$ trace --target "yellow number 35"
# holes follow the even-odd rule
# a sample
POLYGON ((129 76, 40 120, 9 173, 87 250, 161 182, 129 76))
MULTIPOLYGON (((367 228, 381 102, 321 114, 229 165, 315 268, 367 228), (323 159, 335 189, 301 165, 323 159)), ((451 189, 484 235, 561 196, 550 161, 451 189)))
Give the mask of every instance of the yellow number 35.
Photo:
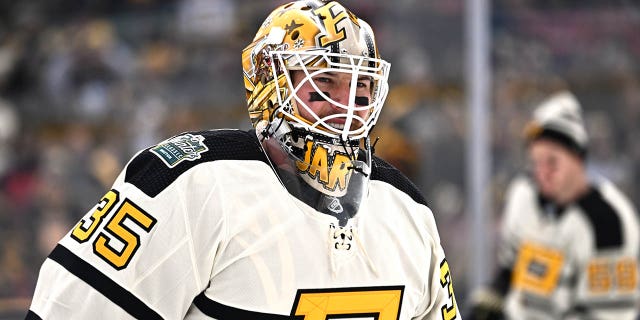
MULTIPOLYGON (((140 245, 140 236, 123 223, 128 220, 134 223, 147 233, 154 227, 157 220, 128 199, 125 199, 116 212, 104 225, 102 231, 93 242, 93 252, 117 270, 121 270, 127 267, 140 245), (120 244, 113 245, 118 242, 120 244)), ((79 243, 87 242, 98 229, 98 228, 119 201, 119 193, 115 190, 110 190, 100 201, 91 215, 82 219, 76 226, 71 233, 71 237, 79 243)))

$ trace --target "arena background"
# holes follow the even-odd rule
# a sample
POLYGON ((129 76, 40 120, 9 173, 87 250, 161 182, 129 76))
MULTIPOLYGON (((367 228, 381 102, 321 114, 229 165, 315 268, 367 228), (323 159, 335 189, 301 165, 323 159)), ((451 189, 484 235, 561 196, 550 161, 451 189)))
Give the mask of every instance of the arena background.
MULTIPOLYGON (((28 307, 40 264, 60 237, 107 191, 118 172, 135 152, 182 131, 215 128, 249 128, 242 84, 240 53, 269 11, 285 1, 223 0, 44 0, 22 1, 0 0, 0 319, 22 319, 28 307)), ((494 239, 506 182, 525 166, 520 132, 534 105, 554 90, 570 87, 584 107, 590 139, 590 169, 614 180, 638 206, 640 202, 640 59, 640 1, 487 0, 489 64, 488 102, 485 116, 488 120, 487 179, 481 198, 486 200, 486 211, 471 213, 469 189, 470 139, 478 134, 469 127, 469 87, 468 3, 462 0, 343 0, 344 4, 373 25, 382 56, 392 63, 390 95, 374 135, 382 137, 375 151, 411 177, 423 192, 434 211, 453 273, 458 305, 464 306, 471 290, 492 267, 494 239), (482 217, 482 243, 473 243, 473 217, 482 217), (476 256, 478 246, 484 250, 482 260, 476 256)))

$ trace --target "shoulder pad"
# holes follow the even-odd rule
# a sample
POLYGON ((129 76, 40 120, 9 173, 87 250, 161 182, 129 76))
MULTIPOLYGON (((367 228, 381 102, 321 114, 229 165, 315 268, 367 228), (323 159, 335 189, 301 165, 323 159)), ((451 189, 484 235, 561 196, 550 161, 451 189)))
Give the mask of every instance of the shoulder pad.
POLYGON ((268 162, 253 131, 245 131, 229 129, 217 130, 181 133, 141 152, 128 163, 126 170, 125 181, 134 185, 150 197, 154 197, 172 183, 182 174, 198 164, 219 160, 254 160, 268 162))
POLYGON ((415 202, 428 206, 426 201, 423 196, 414 183, 409 180, 404 174, 390 164, 378 157, 374 156, 372 160, 372 167, 371 180, 379 180, 390 184, 396 188, 410 196, 415 202))

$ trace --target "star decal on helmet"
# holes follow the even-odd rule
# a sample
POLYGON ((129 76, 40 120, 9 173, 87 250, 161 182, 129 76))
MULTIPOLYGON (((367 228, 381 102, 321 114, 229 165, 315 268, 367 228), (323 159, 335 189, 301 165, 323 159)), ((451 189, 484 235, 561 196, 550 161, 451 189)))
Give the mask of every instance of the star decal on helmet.
POLYGON ((285 25, 285 29, 287 32, 287 34, 291 34, 294 30, 303 26, 305 25, 303 24, 298 24, 292 19, 290 24, 285 25))

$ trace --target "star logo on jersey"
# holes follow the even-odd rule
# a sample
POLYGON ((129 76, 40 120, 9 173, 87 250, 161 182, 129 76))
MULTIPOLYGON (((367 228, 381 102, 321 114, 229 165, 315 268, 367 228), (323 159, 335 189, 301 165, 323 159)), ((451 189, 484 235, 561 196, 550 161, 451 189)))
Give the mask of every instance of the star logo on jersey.
POLYGON ((150 149, 150 151, 158 156, 169 168, 173 168, 183 161, 193 161, 201 158, 201 154, 209 150, 207 146, 203 142, 205 138, 200 135, 184 134, 166 140, 150 149))

